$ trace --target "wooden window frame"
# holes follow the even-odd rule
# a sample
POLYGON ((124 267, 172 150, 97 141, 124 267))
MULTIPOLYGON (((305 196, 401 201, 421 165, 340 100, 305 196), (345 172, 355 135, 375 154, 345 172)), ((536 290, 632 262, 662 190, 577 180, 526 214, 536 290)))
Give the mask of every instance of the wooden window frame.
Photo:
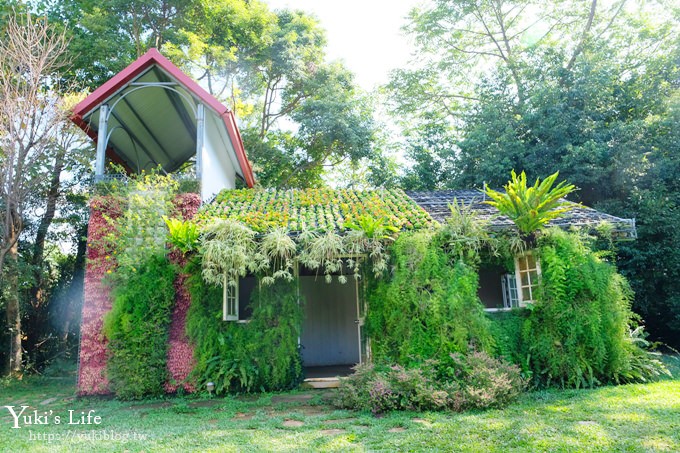
POLYGON ((525 307, 527 304, 532 303, 536 300, 535 292, 541 275, 540 263, 537 256, 532 252, 530 251, 515 257, 515 274, 517 294, 519 303, 519 307, 525 307), (527 276, 528 285, 522 285, 522 279, 523 274, 527 276), (534 262, 535 267, 529 267, 528 257, 532 257, 534 262), (528 289, 529 297, 527 300, 524 296, 524 288, 528 289), (536 275, 535 282, 532 277, 532 273, 534 270, 536 275), (522 264, 526 264, 526 268, 522 269, 522 264))

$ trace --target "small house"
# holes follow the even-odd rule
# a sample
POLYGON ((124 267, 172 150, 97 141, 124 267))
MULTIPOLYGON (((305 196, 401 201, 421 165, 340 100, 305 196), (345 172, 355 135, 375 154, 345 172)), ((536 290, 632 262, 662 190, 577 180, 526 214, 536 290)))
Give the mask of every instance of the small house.
MULTIPOLYGON (((484 203, 484 193, 474 190, 423 192, 405 192, 399 189, 353 190, 314 189, 298 190, 253 190, 256 180, 244 149, 234 114, 153 48, 91 94, 75 108, 72 119, 97 143, 96 176, 101 182, 114 176, 106 173, 107 163, 116 163, 131 174, 157 170, 197 181, 196 193, 179 196, 175 202, 182 218, 191 219, 197 214, 205 222, 216 219, 237 219, 247 223, 256 231, 264 231, 269 224, 285 227, 290 234, 297 235, 307 230, 348 232, 347 219, 362 217, 386 219, 392 227, 403 231, 423 229, 446 221, 450 204, 456 200, 470 206, 480 217, 489 219, 491 229, 501 230, 513 227, 512 222, 484 203)), ((325 386, 323 379, 349 373, 352 366, 371 359, 370 339, 364 330, 366 308, 361 281, 354 278, 332 278, 351 274, 344 264, 325 274, 296 263, 293 270, 300 299, 305 301, 298 341, 301 364, 306 378, 325 386)), ((103 280, 116 264, 96 245, 109 227, 104 218, 116 217, 105 204, 95 200, 92 205, 88 237, 88 259, 82 315, 78 388, 80 395, 109 393, 107 370, 107 341, 102 331, 104 317, 111 309, 110 289, 103 280)), ((482 266, 479 273, 479 299, 487 311, 509 310, 530 304, 541 271, 540 263, 529 253, 516 257, 514 273, 498 266, 482 266)), ((169 378, 164 388, 171 392, 182 386, 187 390, 196 389, 189 381, 194 363, 192 342, 185 333, 187 311, 192 301, 186 286, 186 276, 177 276, 176 299, 169 328, 167 362, 169 378)), ((235 285, 224 287, 221 322, 246 325, 253 312, 252 295, 259 285, 254 275, 240 277, 235 285)), ((612 225, 616 236, 634 238, 635 223, 581 206, 553 223, 561 227, 593 227, 605 221, 612 225)))

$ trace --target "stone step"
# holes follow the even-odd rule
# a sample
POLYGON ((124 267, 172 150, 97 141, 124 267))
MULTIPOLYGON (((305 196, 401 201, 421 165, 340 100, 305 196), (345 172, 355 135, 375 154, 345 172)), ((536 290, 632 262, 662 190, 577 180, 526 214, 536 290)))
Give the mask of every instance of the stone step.
POLYGON ((338 377, 326 377, 322 378, 308 378, 303 380, 302 388, 320 389, 335 388, 339 387, 339 382, 340 382, 338 377))

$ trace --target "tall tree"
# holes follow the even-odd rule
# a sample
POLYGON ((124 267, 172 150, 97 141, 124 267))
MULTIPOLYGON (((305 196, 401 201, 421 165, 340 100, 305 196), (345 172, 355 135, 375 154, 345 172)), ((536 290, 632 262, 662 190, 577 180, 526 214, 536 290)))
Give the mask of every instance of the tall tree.
POLYGON ((7 355, 6 371, 11 374, 20 374, 22 363, 22 330, 17 271, 19 252, 19 239, 25 225, 25 209, 32 192, 41 184, 49 170, 49 159, 67 118, 58 93, 48 88, 54 85, 55 76, 63 64, 62 57, 66 48, 66 41, 63 33, 55 33, 45 20, 36 19, 28 14, 20 18, 11 16, 7 19, 0 45, 0 206, 2 218, 0 225, 0 280, 8 285, 5 311, 8 327, 11 332, 11 353, 7 355))
MULTIPOLYGON (((390 86, 394 94, 394 110, 414 113, 418 122, 433 125, 428 116, 447 118, 455 142, 450 163, 456 170, 448 184, 454 187, 482 187, 484 182, 500 187, 508 170, 526 171, 531 179, 560 171, 560 176, 581 188, 574 196, 590 205, 601 206, 614 214, 637 218, 640 237, 635 243, 622 245, 620 264, 638 293, 635 309, 649 318, 650 331, 667 341, 680 337, 675 290, 678 237, 666 225, 673 223, 678 185, 665 176, 673 166, 674 145, 672 102, 678 95, 680 18, 678 7, 664 2, 587 2, 563 1, 544 5, 524 0, 475 0, 460 2, 435 0, 425 9, 413 12, 408 29, 414 34, 421 54, 413 69, 397 71, 390 86)), ((414 169, 424 169, 428 156, 420 156, 414 169)), ((430 180, 445 175, 439 168, 433 167, 430 180)))

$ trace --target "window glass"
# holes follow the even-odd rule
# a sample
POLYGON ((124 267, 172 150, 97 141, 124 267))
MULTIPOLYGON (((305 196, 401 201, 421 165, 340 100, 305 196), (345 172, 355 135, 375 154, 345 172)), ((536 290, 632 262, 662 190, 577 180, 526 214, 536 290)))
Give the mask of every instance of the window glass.
POLYGON ((529 253, 529 254, 516 258, 516 276, 520 290, 521 300, 520 305, 523 305, 534 300, 536 288, 537 288, 540 272, 540 268, 533 254, 529 253))

